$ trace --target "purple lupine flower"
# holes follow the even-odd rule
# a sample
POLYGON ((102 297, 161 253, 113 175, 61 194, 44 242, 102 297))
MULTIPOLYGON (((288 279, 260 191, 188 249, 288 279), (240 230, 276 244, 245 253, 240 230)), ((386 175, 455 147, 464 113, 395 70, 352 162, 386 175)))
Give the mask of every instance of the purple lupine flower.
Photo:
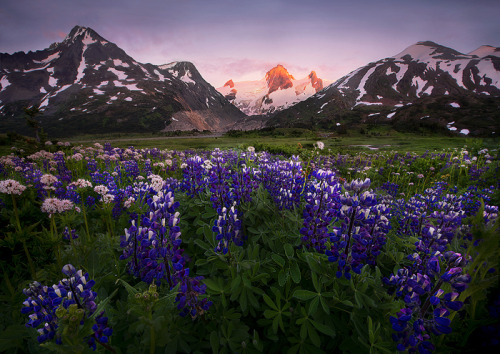
POLYGON ((71 229, 71 230, 67 227, 64 228, 62 235, 63 235, 63 239, 68 240, 70 240, 70 236, 71 238, 72 239, 76 239, 80 236, 77 234, 75 229, 71 229))
POLYGON ((96 351, 96 341, 100 343, 109 343, 109 338, 113 332, 112 328, 108 324, 108 318, 104 316, 104 310, 95 318, 95 323, 92 327, 93 333, 89 337, 87 343, 92 350, 96 351))
POLYGON ((386 215, 390 214, 390 209, 386 206, 378 203, 375 195, 367 190, 370 185, 370 179, 356 180, 344 184, 346 191, 345 195, 340 195, 340 201, 341 207, 337 214, 341 226, 334 226, 330 236, 331 248, 325 252, 330 262, 336 262, 338 266, 337 277, 345 276, 347 280, 351 278, 350 270, 358 274, 361 272, 361 268, 366 264, 374 266, 376 258, 380 253, 382 248, 386 241, 386 235, 390 227, 389 221, 386 215))
POLYGON ((182 254, 184 250, 179 247, 181 244, 179 223, 180 215, 175 210, 180 204, 175 201, 173 191, 161 192, 147 201, 150 210, 142 216, 142 226, 136 228, 135 220, 131 220, 131 226, 125 230, 125 235, 121 237, 121 247, 125 249, 119 259, 126 259, 131 258, 127 265, 130 273, 148 283, 155 282, 160 283, 163 278, 167 280, 171 289, 177 283, 178 273, 183 269, 185 262, 182 254))
POLYGON ((300 230, 302 242, 306 248, 313 248, 319 252, 325 252, 326 247, 325 243, 329 238, 329 226, 336 217, 336 211, 339 207, 339 192, 341 187, 335 179, 335 175, 332 171, 314 170, 312 174, 313 179, 307 184, 304 196, 306 203, 303 213, 304 225, 300 230))
POLYGON ((290 210, 297 207, 300 203, 302 193, 303 193, 305 178, 302 163, 298 157, 293 156, 289 161, 284 161, 280 160, 272 161, 266 157, 261 161, 262 175, 262 180, 264 187, 268 190, 274 201, 276 206, 281 210, 286 209, 290 210))
POLYGON ((206 187, 206 177, 205 171, 203 167, 204 161, 200 156, 194 156, 187 159, 183 171, 183 179, 180 187, 182 191, 186 192, 189 196, 193 197, 197 195, 203 191, 206 187))
POLYGON ((451 320, 448 318, 452 311, 459 311, 464 304, 458 300, 460 293, 464 291, 471 279, 469 275, 463 273, 463 267, 467 260, 459 253, 448 251, 443 254, 437 251, 432 254, 425 252, 422 257, 414 255, 412 259, 417 259, 413 268, 403 268, 384 281, 398 297, 402 297, 406 305, 401 311, 412 315, 407 321, 413 321, 413 326, 395 326, 396 320, 391 317, 391 322, 396 333, 392 336, 399 350, 420 351, 429 352, 434 349, 429 340, 431 334, 437 335, 451 333, 451 320), (445 282, 451 284, 452 292, 446 292, 442 287, 445 282))
POLYGON ((207 286, 200 281, 204 278, 200 276, 192 278, 188 276, 185 276, 180 283, 179 291, 174 302, 178 303, 177 308, 181 310, 180 315, 182 317, 189 316, 193 319, 204 314, 209 309, 212 304, 206 297, 200 299, 199 296, 205 294, 207 286))
MULTIPOLYGON (((62 339, 57 331, 60 324, 60 316, 55 313, 63 312, 72 306, 76 306, 83 315, 81 325, 94 313, 97 308, 95 301, 97 294, 91 289, 95 285, 95 281, 90 279, 88 274, 76 269, 73 265, 67 264, 62 268, 62 272, 68 277, 63 279, 57 284, 50 286, 43 286, 39 282, 34 282, 22 292, 28 297, 23 303, 22 314, 29 314, 29 320, 25 326, 37 329, 39 335, 37 339, 39 343, 54 339, 57 344, 62 344, 62 339)), ((96 319, 98 327, 102 323, 103 312, 96 319)), ((88 341, 89 346, 95 349, 90 340, 88 341)), ((106 332, 110 336, 112 332, 109 328, 106 332)), ((96 336, 95 332, 92 336, 96 336)))
POLYGON ((229 244, 233 243, 238 246, 242 246, 245 238, 241 229, 242 227, 241 221, 238 217, 238 213, 234 205, 230 208, 223 207, 218 213, 218 217, 215 221, 212 230, 216 234, 216 239, 218 242, 214 252, 221 252, 225 254, 229 251, 229 244))

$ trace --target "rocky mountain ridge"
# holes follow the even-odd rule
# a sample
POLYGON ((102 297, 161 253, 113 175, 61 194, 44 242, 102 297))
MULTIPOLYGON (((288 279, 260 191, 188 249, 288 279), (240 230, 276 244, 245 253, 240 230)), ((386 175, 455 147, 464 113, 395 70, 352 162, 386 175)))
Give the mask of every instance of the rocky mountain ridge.
POLYGON ((335 128, 356 121, 371 124, 381 123, 385 124, 392 123, 410 129, 427 126, 464 134, 483 135, 500 132, 499 100, 500 94, 500 48, 489 46, 482 46, 466 55, 453 49, 431 42, 417 42, 396 55, 370 63, 353 71, 308 99, 277 114, 267 122, 270 126, 318 126, 335 128), (466 110, 468 115, 454 120, 453 115, 466 110))
POLYGON ((90 28, 75 26, 61 43, 55 43, 46 49, 34 52, 8 54, 0 53, 0 130, 25 132, 24 108, 36 106, 40 109, 39 119, 42 126, 50 133, 61 135, 115 131, 203 130, 224 131, 228 129, 244 115, 203 79, 193 64, 188 62, 175 62, 158 66, 137 62, 116 45, 106 40, 90 28))

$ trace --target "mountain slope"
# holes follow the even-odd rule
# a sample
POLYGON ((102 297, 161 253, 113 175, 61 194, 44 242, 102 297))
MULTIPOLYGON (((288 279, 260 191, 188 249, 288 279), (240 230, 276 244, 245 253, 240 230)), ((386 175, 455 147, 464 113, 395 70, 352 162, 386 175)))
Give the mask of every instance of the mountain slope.
POLYGON ((46 49, 34 52, 7 54, 0 53, 0 131, 26 132, 27 128, 23 118, 23 108, 31 106, 39 106, 41 114, 39 118, 42 126, 50 133, 56 135, 67 135, 79 133, 98 133, 104 131, 147 131, 170 130, 202 130, 223 131, 244 115, 203 79, 193 64, 186 62, 176 62, 159 66, 139 63, 114 44, 106 40, 90 28, 75 26, 62 43, 55 43, 46 49))
MULTIPOLYGON (((308 125, 307 121, 313 121, 315 125, 332 127, 338 124, 358 122, 371 123, 382 117, 385 122, 396 122, 404 117, 405 122, 425 116, 429 126, 446 129, 451 121, 450 115, 466 108, 471 117, 454 122, 462 127, 454 131, 468 131, 477 135, 486 135, 499 130, 500 121, 496 119, 500 94, 500 48, 482 46, 467 55, 432 42, 418 42, 394 56, 370 63, 350 73, 305 101, 279 113, 268 122, 269 125, 308 125), (400 112, 408 112, 411 104, 416 117, 398 114, 400 112), (484 125, 483 118, 491 123, 484 125)), ((398 124, 402 129, 406 124, 398 124)))
POLYGON ((222 87, 216 89, 238 108, 248 115, 267 115, 281 110, 306 99, 317 92, 321 90, 331 82, 318 78, 314 70, 305 78, 297 80, 281 65, 280 64, 268 71, 263 79, 255 81, 234 82, 230 80, 222 87))

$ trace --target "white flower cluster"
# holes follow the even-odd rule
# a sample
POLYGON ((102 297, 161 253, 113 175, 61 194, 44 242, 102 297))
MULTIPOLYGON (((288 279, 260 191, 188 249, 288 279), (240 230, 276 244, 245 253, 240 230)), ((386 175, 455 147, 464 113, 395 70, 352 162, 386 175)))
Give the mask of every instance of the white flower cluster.
POLYGON ((106 186, 102 185, 98 185, 94 187, 94 191, 102 196, 106 195, 109 191, 109 190, 106 186))
POLYGON ((79 208, 75 208, 75 206, 73 202, 67 199, 50 198, 46 198, 41 207, 42 212, 50 214, 49 216, 53 215, 51 214, 61 213, 75 209, 75 210, 79 212, 79 208))
POLYGON ((209 160, 204 160, 204 162, 202 166, 206 171, 209 171, 213 166, 212 162, 209 160))
POLYGON ((92 187, 92 183, 90 181, 83 179, 78 179, 77 181, 73 182, 69 185, 74 186, 77 188, 83 188, 92 187))
POLYGON ((114 202, 115 196, 111 194, 106 194, 102 196, 102 200, 104 204, 108 204, 114 202))
POLYGON ((130 197, 124 202, 124 206, 127 210, 128 209, 132 206, 135 201, 135 198, 134 197, 130 197))
POLYGON ((51 174, 45 174, 40 178, 40 182, 46 186, 50 186, 59 180, 58 179, 56 176, 55 176, 51 174))
POLYGON ((69 157, 69 158, 74 160, 77 161, 81 161, 83 159, 83 155, 80 153, 75 153, 75 154, 69 157))
POLYGON ((319 141, 318 141, 313 145, 317 148, 321 150, 323 150, 325 146, 323 142, 319 141))
POLYGON ((150 179, 150 184, 151 188, 157 192, 159 192, 162 190, 164 183, 164 181, 161 176, 153 174, 151 174, 146 178, 150 179))
POLYGON ((21 184, 17 181, 10 179, 7 180, 4 180, 0 181, 0 193, 10 194, 11 195, 21 195, 26 188, 27 187, 21 184))

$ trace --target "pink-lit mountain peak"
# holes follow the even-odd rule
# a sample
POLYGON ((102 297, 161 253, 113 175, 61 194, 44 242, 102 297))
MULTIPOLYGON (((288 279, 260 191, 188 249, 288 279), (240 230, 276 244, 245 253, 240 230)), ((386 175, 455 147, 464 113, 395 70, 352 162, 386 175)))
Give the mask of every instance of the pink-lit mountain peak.
POLYGON ((294 86, 292 80, 295 80, 291 74, 289 74, 286 68, 280 64, 279 64, 267 72, 265 77, 269 90, 268 92, 269 94, 279 89, 286 89, 294 86))
POLYGON ((237 82, 230 80, 226 82, 224 86, 218 89, 226 98, 248 115, 269 114, 288 107, 307 98, 320 91, 332 82, 319 79, 315 71, 311 71, 309 75, 302 79, 295 79, 283 65, 279 64, 269 70, 261 80, 237 82))

